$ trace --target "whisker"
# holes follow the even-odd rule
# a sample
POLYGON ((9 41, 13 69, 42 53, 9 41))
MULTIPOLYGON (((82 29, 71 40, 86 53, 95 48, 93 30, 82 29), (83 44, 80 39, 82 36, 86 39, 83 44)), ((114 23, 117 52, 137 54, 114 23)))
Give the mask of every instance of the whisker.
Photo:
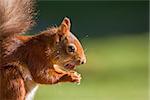
MULTIPOLYGON (((87 35, 86 33, 85 36, 80 39, 82 41, 84 39, 89 37, 88 33, 87 35)), ((87 48, 85 48, 84 50, 85 54, 87 52, 87 48)))
POLYGON ((87 48, 85 48, 84 50, 85 54, 87 52, 87 48))
POLYGON ((89 37, 89 35, 87 33, 85 36, 80 39, 82 40, 89 37))

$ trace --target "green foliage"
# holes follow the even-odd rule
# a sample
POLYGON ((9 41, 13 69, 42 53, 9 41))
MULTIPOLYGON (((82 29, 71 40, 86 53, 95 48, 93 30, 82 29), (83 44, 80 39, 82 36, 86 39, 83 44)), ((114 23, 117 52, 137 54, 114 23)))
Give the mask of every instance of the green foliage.
POLYGON ((89 39, 83 40, 83 44, 87 50, 86 54, 87 56, 87 64, 78 67, 79 72, 82 74, 82 78, 83 78, 80 85, 73 84, 69 83, 65 83, 56 85, 50 85, 48 86, 44 85, 40 87, 36 95, 35 100, 148 100, 148 37, 145 35, 134 35, 132 36, 113 37, 105 38, 89 39))

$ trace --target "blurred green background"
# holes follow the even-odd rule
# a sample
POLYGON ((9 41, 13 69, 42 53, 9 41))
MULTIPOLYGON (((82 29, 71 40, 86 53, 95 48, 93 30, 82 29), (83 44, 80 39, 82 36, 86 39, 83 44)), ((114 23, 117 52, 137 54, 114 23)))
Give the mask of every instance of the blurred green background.
POLYGON ((148 100, 148 43, 149 13, 148 9, 149 4, 148 1, 106 1, 87 1, 89 2, 73 1, 68 2, 62 1, 39 1, 37 7, 40 11, 38 14, 37 26, 32 29, 31 33, 35 33, 40 30, 44 30, 47 26, 48 27, 52 25, 59 25, 63 18, 66 16, 70 18, 72 23, 72 31, 79 39, 83 45, 87 58, 87 63, 77 68, 78 72, 82 74, 82 79, 80 85, 69 83, 65 83, 54 85, 41 85, 36 94, 35 100, 148 100))

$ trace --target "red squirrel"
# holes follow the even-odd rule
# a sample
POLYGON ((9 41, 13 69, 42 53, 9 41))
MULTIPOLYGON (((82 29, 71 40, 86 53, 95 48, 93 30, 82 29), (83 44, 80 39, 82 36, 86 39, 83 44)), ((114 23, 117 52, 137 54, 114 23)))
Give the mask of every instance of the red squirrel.
POLYGON ((71 24, 69 18, 65 17, 61 23, 58 27, 51 27, 44 31, 36 35, 27 36, 22 34, 25 33, 33 26, 35 22, 33 17, 34 15, 34 6, 35 0, 0 0, 0 100, 32 100, 34 93, 37 89, 39 84, 55 84, 61 82, 72 82, 79 83, 81 78, 80 74, 75 71, 75 67, 82 64, 86 63, 86 59, 83 48, 78 39, 72 34, 70 30, 71 24))

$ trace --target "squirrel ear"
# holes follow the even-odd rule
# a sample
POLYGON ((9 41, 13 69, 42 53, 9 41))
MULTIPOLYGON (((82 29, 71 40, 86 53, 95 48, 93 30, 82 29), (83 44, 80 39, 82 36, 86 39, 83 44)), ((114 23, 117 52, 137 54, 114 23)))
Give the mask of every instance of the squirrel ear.
POLYGON ((68 33, 70 30, 71 23, 70 22, 69 18, 65 17, 62 22, 60 26, 59 27, 60 32, 64 34, 68 33))

